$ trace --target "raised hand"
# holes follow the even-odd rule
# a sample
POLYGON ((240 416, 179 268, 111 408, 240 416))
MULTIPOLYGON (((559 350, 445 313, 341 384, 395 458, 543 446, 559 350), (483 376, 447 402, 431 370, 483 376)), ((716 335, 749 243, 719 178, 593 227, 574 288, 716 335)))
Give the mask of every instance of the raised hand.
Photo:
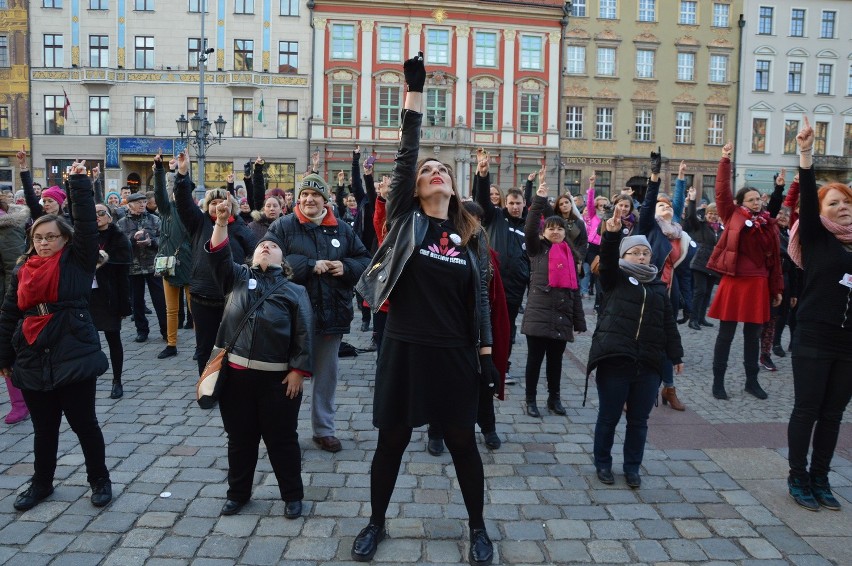
POLYGON ((687 169, 687 167, 685 161, 681 161, 679 165, 678 172, 678 178, 682 180, 687 169))
POLYGON ((391 177, 384 174, 378 188, 377 188, 378 194, 384 199, 386 199, 388 191, 389 191, 391 182, 391 177))
POLYGON ((650 152, 651 168, 651 174, 659 174, 661 170, 662 156, 661 152, 661 148, 658 146, 657 152, 650 152))
POLYGON ((732 155, 734 147, 732 142, 730 141, 729 141, 723 146, 722 151, 722 157, 725 158, 730 158, 732 155))
POLYGON ((406 83, 410 92, 417 92, 422 93, 425 85, 426 73, 423 58, 423 53, 419 52, 417 56, 407 60, 404 63, 404 74, 406 83))
POLYGON ((81 161, 75 161, 71 166, 71 174, 81 174, 85 175, 87 172, 86 165, 85 167, 86 159, 81 161))
POLYGON ((775 180, 775 184, 779 186, 784 186, 785 184, 785 180, 786 170, 785 168, 781 168, 779 173, 776 177, 775 180))
POLYGON ((215 210, 216 214, 217 222, 227 223, 231 213, 231 204, 229 200, 225 200, 219 203, 218 203, 215 210))
POLYGON ((169 168, 171 171, 175 171, 177 169, 178 163, 176 159, 175 158, 171 158, 168 163, 169 168))
POLYGON ((477 174, 482 177, 487 176, 489 172, 489 168, 490 156, 487 150, 483 148, 478 148, 476 153, 477 157, 477 174))
POLYGON ((356 155, 360 156, 361 150, 360 145, 356 145, 353 151, 356 155))
POLYGON ((543 164, 539 170, 537 174, 539 183, 541 184, 545 183, 546 179, 546 165, 543 164))
POLYGON ((100 175, 100 169, 99 165, 95 165, 92 169, 92 174, 94 179, 98 179, 100 175))
POLYGON ((594 187, 594 186, 596 179, 596 175, 592 174, 589 178, 588 177, 589 187, 594 187))
POLYGON ((231 184, 233 184, 235 179, 235 175, 233 173, 229 173, 226 177, 226 183, 231 184))
POLYGON ((18 161, 18 166, 20 170, 28 170, 28 162, 26 150, 25 146, 22 146, 22 149, 16 153, 17 163, 18 161))
POLYGON ((696 188, 692 186, 688 188, 687 193, 687 199, 691 201, 695 201, 696 199, 697 193, 696 188))
POLYGON ((190 159, 187 151, 181 151, 177 157, 177 161, 178 173, 182 175, 187 175, 189 171, 190 167, 190 159))
POLYGON ((536 177, 540 172, 541 171, 532 171, 528 176, 528 181, 534 181, 536 177))
POLYGON ((337 182, 338 186, 343 186, 345 181, 345 174, 342 170, 337 173, 337 182))
POLYGON ((617 232, 622 229, 621 215, 622 215, 620 206, 613 209, 613 216, 606 221, 606 230, 609 232, 617 232))
POLYGON ((549 190, 546 183, 545 182, 541 182, 538 187, 536 194, 541 197, 546 197, 548 196, 549 190))
POLYGON ((265 164, 265 160, 259 155, 258 155, 255 161, 256 166, 257 165, 261 165, 261 166, 265 164))
POLYGON ((798 146, 801 152, 808 152, 812 151, 814 140, 814 131, 809 122, 807 116, 804 116, 804 124, 796 138, 798 146))
POLYGON ((312 170, 314 171, 318 171, 319 169, 320 158, 319 151, 314 151, 312 154, 311 158, 311 162, 312 170))

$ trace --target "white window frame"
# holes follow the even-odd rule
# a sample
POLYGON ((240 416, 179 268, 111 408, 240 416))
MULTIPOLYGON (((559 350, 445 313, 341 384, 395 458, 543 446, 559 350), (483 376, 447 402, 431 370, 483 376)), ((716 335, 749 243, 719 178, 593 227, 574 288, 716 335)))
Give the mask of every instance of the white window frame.
POLYGON ((618 11, 617 0, 600 0, 599 5, 599 19, 617 19, 618 15, 618 11))
POLYGON ((755 61, 754 88, 754 92, 769 92, 771 89, 771 76, 772 62, 769 60, 761 59, 755 61), (763 76, 764 71, 765 73, 765 88, 760 88, 763 86, 763 82, 758 80, 763 76), (766 64, 766 68, 762 69, 760 65, 764 63, 766 64))
POLYGON ((834 64, 828 63, 819 63, 817 70, 817 78, 816 95, 831 95, 834 91, 833 87, 834 73, 834 64))
POLYGON ((680 0, 679 18, 678 23, 682 25, 698 25, 698 4, 697 0, 680 0))
POLYGON ((728 83, 728 76, 729 56, 721 54, 710 54, 709 75, 709 82, 714 83, 728 83))
POLYGON ((452 60, 452 35, 450 30, 445 28, 426 28, 426 65, 450 65, 452 60), (446 39, 446 44, 437 41, 438 37, 430 38, 433 33, 437 35, 445 35, 446 39), (440 59, 436 55, 444 55, 440 59))
POLYGON ((723 113, 717 112, 709 112, 707 116, 707 138, 706 145, 717 146, 722 146, 725 142, 725 128, 727 116, 723 113))
POLYGON ((377 60, 380 62, 401 62, 404 50, 403 43, 405 39, 405 35, 402 28, 398 26, 387 26, 383 25, 379 27, 377 35, 377 60), (398 34, 398 38, 391 37, 394 32, 398 34))
MULTIPOLYGON (((357 90, 356 85, 352 82, 342 81, 340 82, 332 82, 329 86, 329 125, 341 127, 354 127, 356 123, 356 104, 357 90), (345 87, 349 89, 350 97, 347 102, 342 102, 338 104, 335 101, 335 89, 338 87, 345 87), (348 122, 341 120, 336 122, 335 107, 343 109, 347 108, 351 109, 349 113, 350 117, 348 122)), ((343 112, 338 113, 342 116, 343 112)))
MULTIPOLYGON (((543 108, 544 96, 543 92, 533 92, 528 91, 519 93, 518 102, 518 132, 522 134, 533 135, 537 135, 541 134, 543 118, 543 108), (525 97, 535 98, 537 107, 535 112, 529 111, 525 108, 524 103, 525 97), (535 124, 536 128, 531 128, 523 129, 523 117, 534 117, 535 124)), ((532 123, 532 119, 530 119, 528 125, 532 123)))
POLYGON ((614 107, 596 107, 595 112, 595 139, 602 141, 610 141, 614 139, 614 117, 615 111, 614 107))
POLYGON ((804 83, 804 73, 805 63, 802 61, 788 61, 787 86, 786 93, 799 94, 803 92, 802 90, 804 83), (791 89, 791 79, 795 76, 797 76, 797 89, 795 90, 791 89), (798 66, 798 73, 794 74, 793 69, 794 64, 798 66))
POLYGON ((616 67, 617 55, 615 47, 598 47, 596 55, 596 75, 601 76, 616 76, 616 67))
MULTIPOLYGON (((473 90, 472 96, 473 102, 473 117, 472 124, 474 132, 496 132, 498 128, 498 94, 496 90, 482 89, 473 90), (478 108, 479 98, 479 94, 486 95, 490 95, 491 101, 491 109, 478 108), (478 115, 482 115, 484 125, 486 116, 491 116, 491 124, 490 128, 477 128, 478 115)), ((483 102, 486 100, 483 96, 483 102)))
POLYGON ((356 50, 356 35, 355 24, 351 23, 334 23, 331 25, 330 38, 330 59, 339 60, 355 60, 357 55, 356 50), (351 37, 343 33, 351 30, 351 37), (334 36, 339 33, 340 35, 334 36))
POLYGON ((638 9, 637 20, 641 22, 657 22, 656 4, 656 0, 638 0, 638 9))
POLYGON ((583 139, 584 135, 584 125, 585 107, 581 106, 568 106, 566 109, 566 139, 583 139))
POLYGON ((686 110, 677 110, 675 113, 675 123, 674 144, 692 144, 694 119, 694 112, 686 110))
POLYGON ((572 17, 587 17, 588 10, 587 9, 587 0, 575 0, 572 2, 571 9, 572 13, 571 14, 572 17))
POLYGON ((694 82, 695 80, 695 63, 696 57, 695 53, 682 51, 677 54, 677 81, 694 82))
POLYGON ((635 77, 642 79, 653 79, 655 76, 655 50, 640 49, 636 49, 636 58, 635 77))
POLYGON ((586 75, 586 49, 584 46, 570 45, 566 49, 566 73, 573 75, 586 75))
POLYGON ((713 14, 712 27, 722 28, 726 28, 730 27, 730 5, 728 4, 716 2, 713 6, 713 14))
POLYGON ((380 85, 376 90, 376 128, 394 129, 399 128, 400 111, 403 103, 403 94, 401 86, 393 85, 380 85), (389 98, 385 99, 386 95, 389 98))
POLYGON ((543 70, 544 48, 544 37, 537 35, 521 34, 519 43, 520 59, 520 69, 525 70, 543 70))
POLYGON ((497 66, 499 49, 498 34, 496 31, 474 31, 474 67, 488 67, 492 68, 497 66), (487 45, 480 42, 486 38, 493 38, 493 45, 487 45))
POLYGON ((637 108, 634 113, 635 118, 634 123, 634 142, 649 142, 653 141, 653 119, 654 113, 653 109, 647 108, 637 108))

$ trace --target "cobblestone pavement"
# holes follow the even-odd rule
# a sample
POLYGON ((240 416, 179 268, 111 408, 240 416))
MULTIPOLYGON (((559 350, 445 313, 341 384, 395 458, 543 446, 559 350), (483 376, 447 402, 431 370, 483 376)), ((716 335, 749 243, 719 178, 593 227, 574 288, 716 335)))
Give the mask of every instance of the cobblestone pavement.
MULTIPOLYGON (((728 384, 732 399, 721 403, 710 396, 710 360, 716 329, 692 330, 681 326, 687 352, 685 373, 676 379, 679 396, 689 407, 682 414, 663 406, 653 409, 641 490, 629 490, 618 473, 614 487, 598 483, 590 458, 597 400, 593 382, 586 407, 582 407, 585 361, 592 333, 581 335, 568 349, 563 367, 562 396, 568 410, 567 418, 549 414, 538 420, 524 414, 522 385, 509 386, 508 398, 497 405, 498 432, 505 444, 491 452, 479 441, 486 474, 486 520, 496 548, 495 564, 791 564, 802 566, 852 563, 852 426, 847 415, 830 478, 844 504, 843 511, 814 513, 798 508, 786 494, 786 425, 793 399, 790 357, 775 359, 780 371, 759 375, 770 399, 762 402, 742 393, 741 336, 733 343, 728 384)), ((158 339, 142 345, 133 343, 134 329, 126 322, 125 397, 119 401, 109 400, 109 372, 98 385, 98 413, 104 432, 115 497, 109 506, 100 510, 90 505, 82 456, 73 433, 63 423, 54 495, 27 513, 15 513, 11 504, 32 473, 32 423, 0 427, 0 563, 34 565, 140 564, 175 565, 275 564, 310 565, 349 563, 352 540, 369 515, 369 468, 377 434, 370 421, 375 353, 341 361, 337 421, 344 450, 334 455, 318 450, 311 441, 308 401, 304 400, 299 426, 306 493, 304 518, 288 522, 263 447, 253 499, 237 516, 219 517, 226 489, 226 442, 218 410, 203 411, 194 403, 195 364, 191 359, 193 336, 190 330, 180 330, 178 357, 161 362, 154 357, 164 344, 158 339)), ((467 562, 466 515, 450 456, 432 457, 425 450, 426 432, 418 429, 407 452, 389 513, 389 539, 382 544, 373 562, 388 564, 455 564, 467 562)), ((518 376, 525 363, 525 340, 520 336, 512 359, 518 376)), ((345 339, 362 348, 369 341, 367 333, 355 332, 345 339)), ((621 425, 617 434, 614 471, 620 470, 621 425)), ((8 412, 8 400, 3 392, 0 413, 8 412)), ((543 379, 538 401, 544 405, 543 379)))

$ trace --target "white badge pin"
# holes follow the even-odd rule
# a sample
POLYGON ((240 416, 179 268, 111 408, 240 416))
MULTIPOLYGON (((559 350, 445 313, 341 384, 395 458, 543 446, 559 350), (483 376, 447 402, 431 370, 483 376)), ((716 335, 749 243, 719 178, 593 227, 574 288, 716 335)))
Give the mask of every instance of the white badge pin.
POLYGON ((251 279, 250 279, 248 283, 248 288, 251 290, 255 289, 257 286, 257 280, 251 279))
POLYGON ((744 224, 745 224, 746 227, 751 227, 753 226, 753 222, 750 220, 746 220, 744 224))
POLYGON ((460 245, 462 240, 461 241, 461 237, 457 234, 453 233, 449 237, 452 242, 456 245, 460 245))
POLYGON ((690 246, 694 248, 695 247, 697 247, 697 245, 695 241, 693 240, 691 241, 690 242, 690 246))
POLYGON ((622 232, 624 235, 628 235, 629 233, 629 229, 625 227, 625 228, 622 229, 622 232))
POLYGON ((333 247, 338 248, 341 246, 341 242, 337 239, 336 238, 331 240, 331 243, 333 247))
POLYGON ((629 276, 629 282, 630 282, 634 285, 638 285, 639 283, 637 279, 631 276, 630 278, 629 276))
POLYGON ((526 250, 526 244, 524 243, 522 243, 522 248, 525 252, 526 250))

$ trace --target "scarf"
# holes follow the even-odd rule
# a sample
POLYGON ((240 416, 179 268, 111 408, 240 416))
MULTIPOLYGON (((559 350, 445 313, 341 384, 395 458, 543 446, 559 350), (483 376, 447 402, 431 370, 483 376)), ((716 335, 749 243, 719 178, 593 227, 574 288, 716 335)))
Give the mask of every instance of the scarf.
POLYGON ((682 235, 682 229, 681 225, 670 220, 667 220, 658 216, 655 218, 659 227, 663 233, 669 240, 680 239, 682 235))
POLYGON ((633 213, 631 213, 627 216, 621 218, 622 226, 632 233, 633 226, 635 225, 636 219, 633 213))
POLYGON ((713 232, 718 234, 722 227, 721 222, 717 221, 718 222, 709 222, 708 224, 713 231, 713 232))
POLYGON ((550 287, 557 288, 578 289, 576 267, 574 261, 574 257, 570 247, 565 241, 552 244, 548 256, 548 283, 550 287))
MULTIPOLYGON (((848 226, 841 226, 821 215, 820 219, 824 228, 835 236, 848 249, 852 244, 852 225, 848 226)), ((799 220, 798 218, 789 232, 789 245, 787 250, 790 258, 798 267, 803 268, 801 245, 799 235, 799 220)))
MULTIPOLYGON (((229 225, 235 222, 235 218, 232 214, 228 219, 228 223, 229 225)), ((217 221, 217 216, 214 212, 214 214, 209 215, 211 219, 214 223, 217 221)))
POLYGON ((752 221, 754 226, 758 230, 760 230, 768 224, 770 216, 768 211, 763 210, 757 213, 752 212, 751 210, 744 206, 740 206, 739 211, 745 218, 752 221))
POLYGON ((301 224, 305 224, 309 222, 319 226, 321 225, 328 226, 338 226, 338 221, 331 208, 327 203, 319 215, 315 217, 309 217, 303 213, 300 207, 294 207, 294 212, 298 220, 301 224))
MULTIPOLYGON (((58 301, 58 291, 60 270, 59 265, 63 251, 61 250, 49 257, 30 256, 20 268, 18 274, 18 295, 17 300, 18 308, 24 312, 33 308, 42 303, 54 303, 58 301)), ((33 344, 52 318, 53 313, 44 315, 25 316, 22 328, 25 339, 29 345, 33 344)))
POLYGON ((642 283, 649 283, 655 280, 658 273, 658 269, 655 264, 644 265, 631 263, 623 259, 619 259, 619 268, 628 275, 633 277, 642 283))

